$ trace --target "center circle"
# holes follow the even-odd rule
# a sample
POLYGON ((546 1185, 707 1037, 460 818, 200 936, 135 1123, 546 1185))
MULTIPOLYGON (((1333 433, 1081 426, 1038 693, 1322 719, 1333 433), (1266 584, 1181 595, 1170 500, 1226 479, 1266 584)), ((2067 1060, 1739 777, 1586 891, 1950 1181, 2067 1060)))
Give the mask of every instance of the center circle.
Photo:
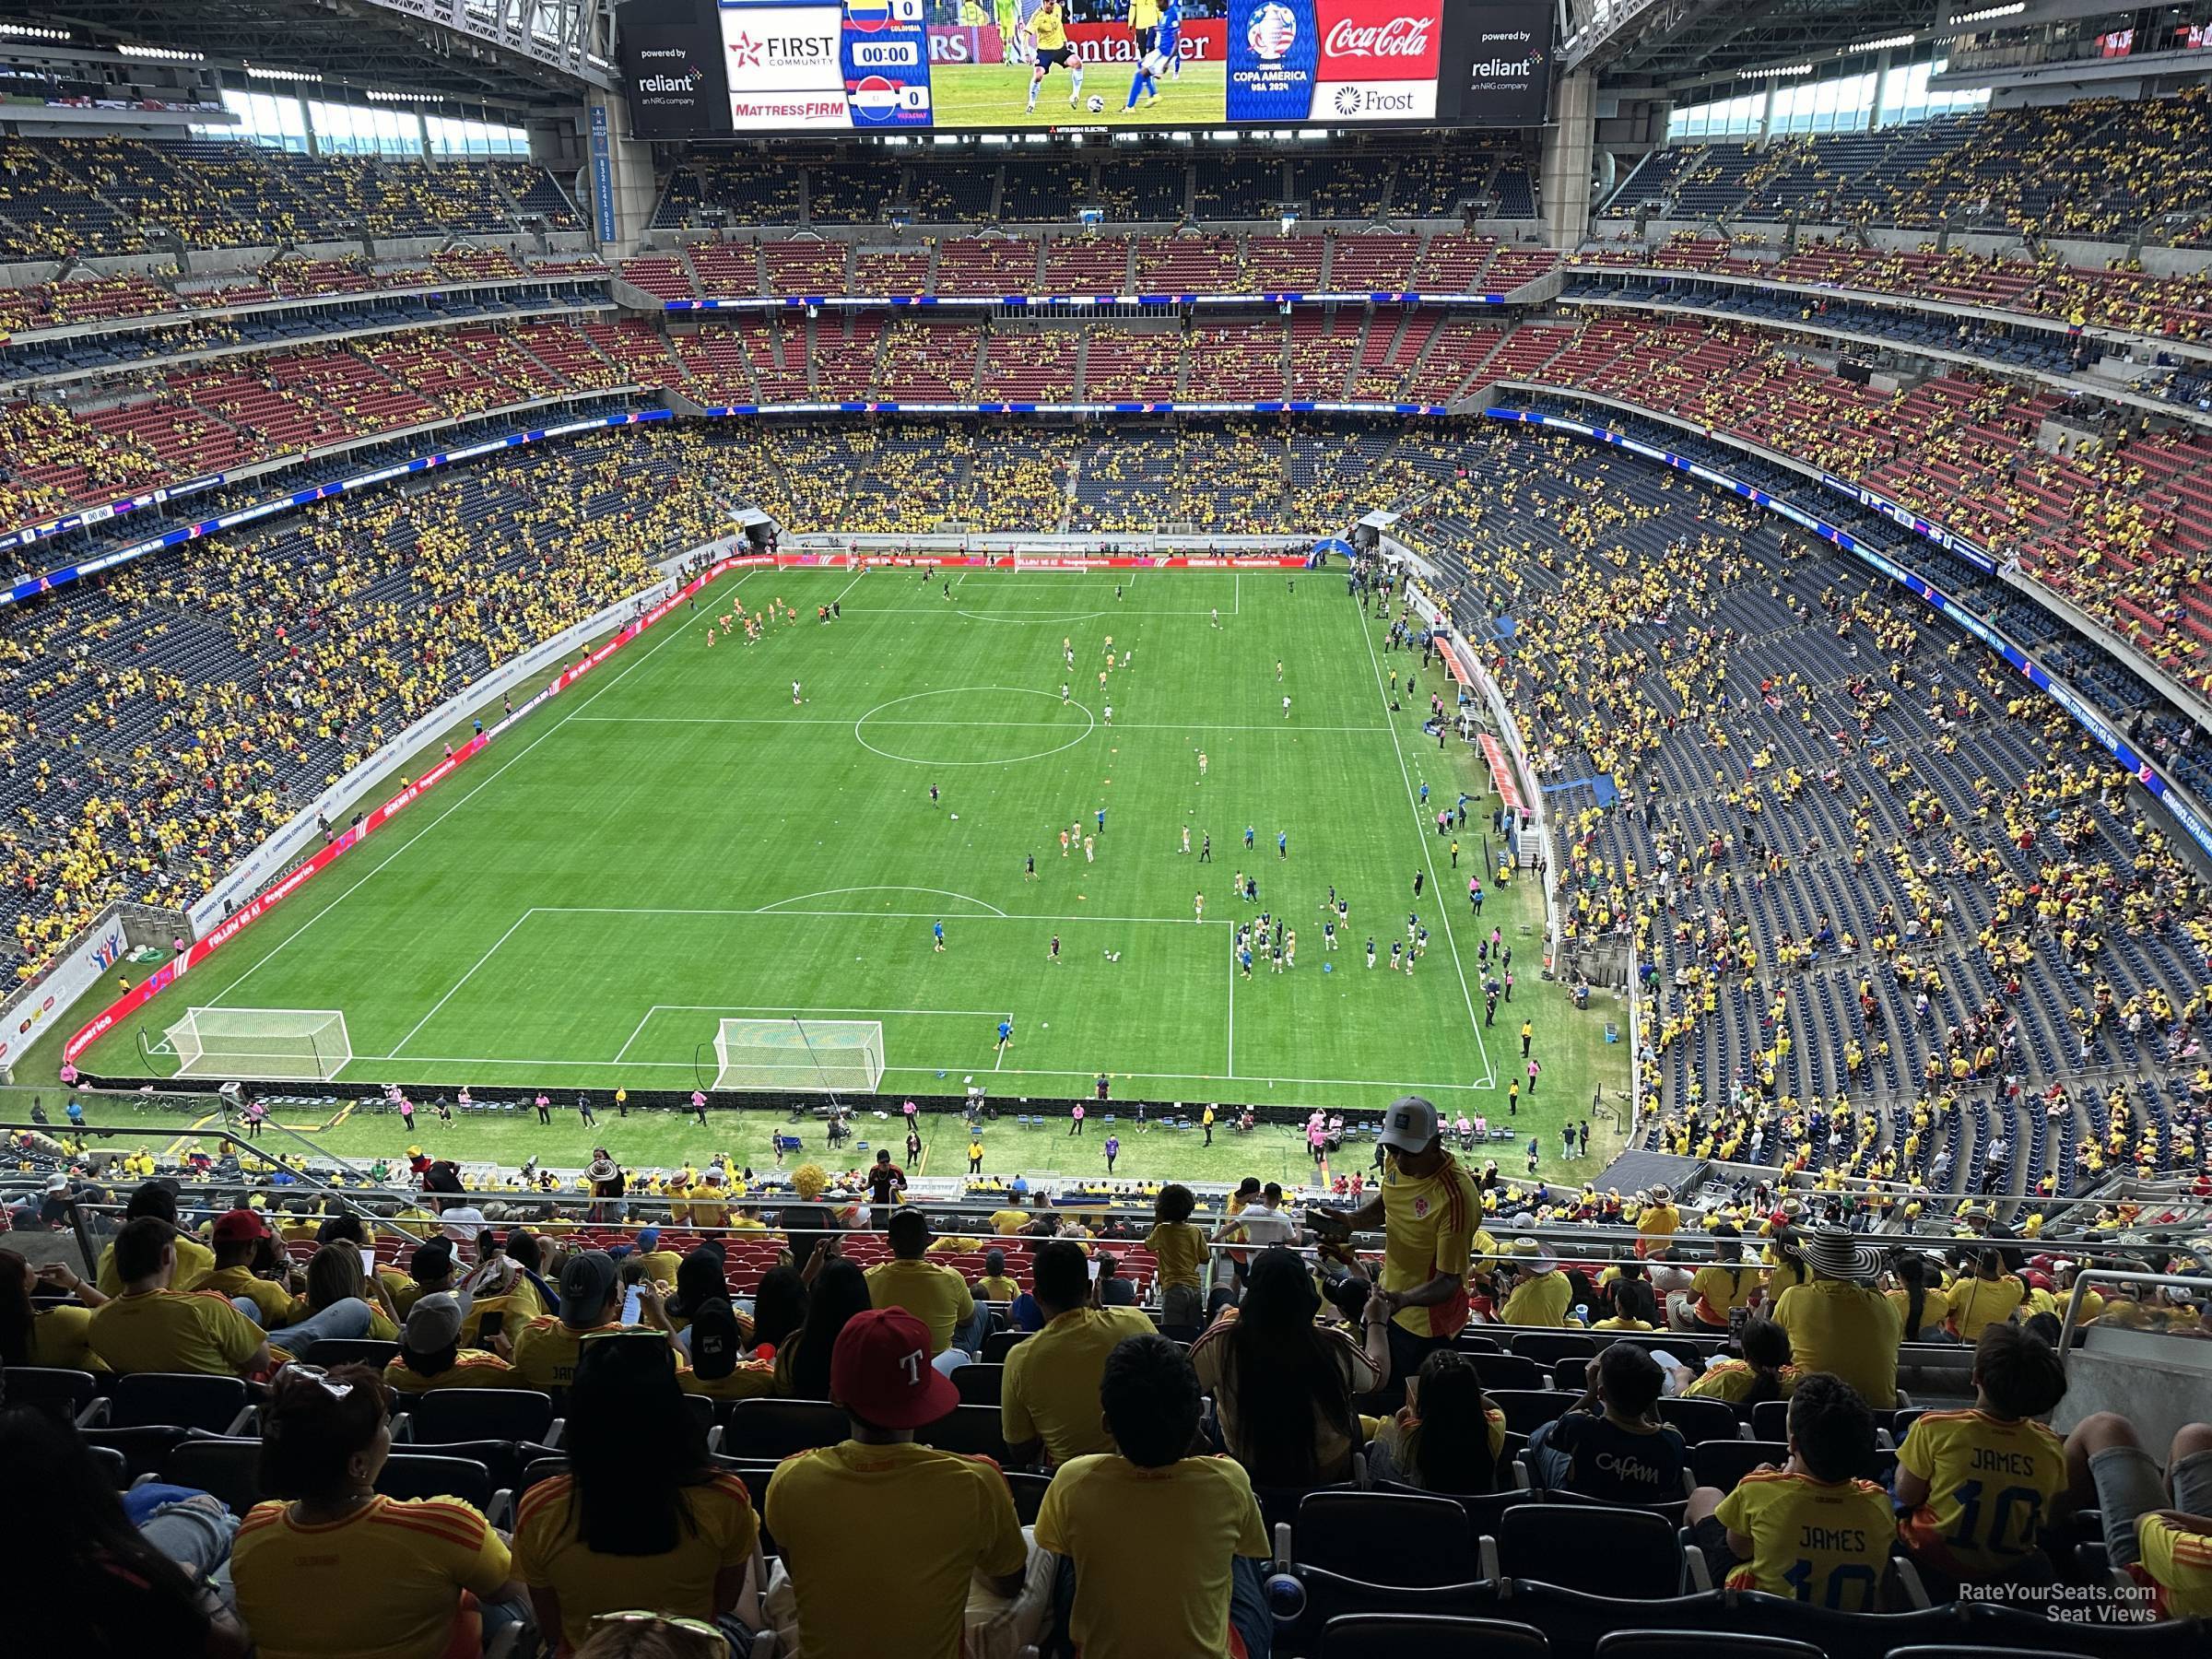
POLYGON ((997 766, 1048 757, 1074 747, 1090 735, 1098 723, 1086 704, 1071 700, 1063 705, 1055 693, 1022 688, 969 687, 913 693, 884 702, 866 712, 853 724, 854 740, 871 752, 893 760, 940 767, 997 766), (1019 699, 1044 699, 1064 716, 1040 720, 1034 704, 1019 699), (979 745, 993 751, 974 759, 979 745))

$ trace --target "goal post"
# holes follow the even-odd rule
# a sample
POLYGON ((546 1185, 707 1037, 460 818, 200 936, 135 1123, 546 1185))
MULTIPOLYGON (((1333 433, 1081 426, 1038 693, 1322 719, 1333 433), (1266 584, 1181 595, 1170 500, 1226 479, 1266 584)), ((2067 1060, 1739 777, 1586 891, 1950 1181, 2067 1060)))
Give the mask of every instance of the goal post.
POLYGON ((719 1022, 713 1046, 717 1064, 713 1089, 825 1090, 871 1094, 877 1089, 884 1066, 882 1026, 877 1021, 818 1020, 795 1017, 724 1018, 719 1022))
POLYGON ((179 1060, 178 1077, 332 1081, 353 1057, 343 1013, 334 1009, 256 1009, 194 1006, 163 1033, 179 1060))

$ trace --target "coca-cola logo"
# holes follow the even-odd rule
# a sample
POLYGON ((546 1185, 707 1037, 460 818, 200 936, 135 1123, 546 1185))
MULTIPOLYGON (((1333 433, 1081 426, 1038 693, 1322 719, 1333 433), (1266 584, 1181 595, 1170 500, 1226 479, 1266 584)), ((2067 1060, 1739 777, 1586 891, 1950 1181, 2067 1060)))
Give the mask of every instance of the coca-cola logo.
POLYGON ((1429 55, 1432 18, 1400 17, 1374 25, 1359 24, 1348 18, 1338 19, 1324 37, 1324 52, 1330 56, 1359 56, 1413 59, 1429 55))

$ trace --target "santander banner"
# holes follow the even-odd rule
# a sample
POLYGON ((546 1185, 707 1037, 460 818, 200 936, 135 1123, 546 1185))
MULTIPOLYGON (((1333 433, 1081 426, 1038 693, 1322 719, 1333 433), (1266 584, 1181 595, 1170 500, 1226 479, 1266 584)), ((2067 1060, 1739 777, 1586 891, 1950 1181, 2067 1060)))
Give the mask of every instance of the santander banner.
POLYGON ((1316 0, 1316 22, 1319 37, 1312 118, 1353 121, 1432 120, 1441 40, 1441 0, 1316 0))

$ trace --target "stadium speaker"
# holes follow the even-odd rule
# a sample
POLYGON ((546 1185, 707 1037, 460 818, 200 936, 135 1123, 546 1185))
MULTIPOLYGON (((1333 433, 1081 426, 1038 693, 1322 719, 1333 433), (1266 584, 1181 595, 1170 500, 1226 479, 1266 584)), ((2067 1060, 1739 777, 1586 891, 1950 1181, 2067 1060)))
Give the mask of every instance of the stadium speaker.
POLYGON ((1870 382, 1872 369, 1870 364, 1842 358, 1838 363, 1837 371, 1841 378, 1854 384, 1865 385, 1870 382))

